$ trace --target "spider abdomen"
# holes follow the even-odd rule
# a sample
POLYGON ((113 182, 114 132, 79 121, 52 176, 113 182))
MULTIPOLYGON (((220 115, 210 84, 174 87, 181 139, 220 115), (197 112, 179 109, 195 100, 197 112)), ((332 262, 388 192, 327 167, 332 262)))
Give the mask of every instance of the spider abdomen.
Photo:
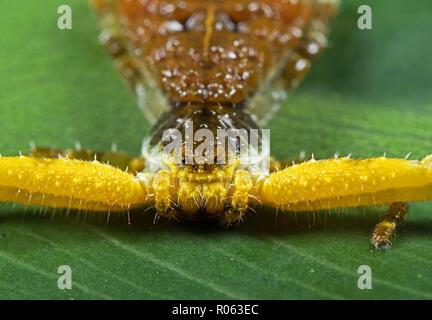
POLYGON ((262 123, 268 118, 270 109, 274 109, 282 95, 274 94, 290 87, 299 77, 303 76, 309 59, 325 46, 326 22, 334 11, 336 0, 320 1, 310 0, 294 1, 288 0, 232 1, 210 0, 168 0, 130 0, 106 1, 98 0, 96 6, 102 14, 102 25, 105 29, 104 40, 122 72, 137 92, 143 109, 154 121, 173 106, 185 106, 198 103, 204 108, 209 105, 220 104, 242 105, 262 123))

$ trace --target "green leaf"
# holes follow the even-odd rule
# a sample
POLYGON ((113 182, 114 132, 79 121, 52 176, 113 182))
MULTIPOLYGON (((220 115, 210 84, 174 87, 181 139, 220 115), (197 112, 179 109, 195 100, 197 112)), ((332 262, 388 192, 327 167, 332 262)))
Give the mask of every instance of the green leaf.
MULTIPOLYGON (((162 220, 154 225, 152 213, 133 212, 130 227, 125 216, 111 217, 107 228, 104 215, 72 214, 67 219, 64 213, 0 204, 0 298, 84 299, 109 298, 143 298, 212 299, 216 298, 305 299, 333 298, 366 299, 432 298, 432 208, 430 203, 414 203, 390 250, 374 251, 368 241, 369 233, 386 208, 372 208, 304 214, 278 213, 273 209, 259 208, 242 225, 226 230, 209 224, 195 223, 172 223, 162 220), (57 286, 59 265, 70 265, 73 273, 73 290, 60 290, 57 286), (373 290, 358 290, 358 270, 362 264, 372 267, 373 290)), ((381 156, 403 157, 412 151, 411 158, 421 158, 432 151, 432 62, 430 34, 432 19, 429 0, 393 0, 369 1, 373 11, 373 30, 357 30, 357 0, 346 0, 333 24, 330 47, 313 65, 312 71, 297 91, 292 93, 279 114, 270 124, 273 154, 279 158, 295 156, 302 150, 319 158, 332 157, 336 151, 342 156, 351 153, 356 157, 381 156)), ((73 11, 73 30, 63 31, 57 29, 57 8, 64 3, 58 0, 0 1, 0 133, 0 151, 6 156, 29 151, 29 140, 40 146, 71 148, 77 140, 86 148, 106 151, 115 141, 121 150, 137 156, 149 125, 136 106, 134 94, 126 88, 98 40, 97 18, 85 0, 69 1, 73 11)))

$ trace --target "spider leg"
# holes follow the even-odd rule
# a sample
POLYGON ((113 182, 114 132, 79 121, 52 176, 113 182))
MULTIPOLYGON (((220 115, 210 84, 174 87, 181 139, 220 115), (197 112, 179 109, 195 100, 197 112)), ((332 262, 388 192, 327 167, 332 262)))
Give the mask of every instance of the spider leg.
POLYGON ((390 209, 384 217, 382 221, 376 225, 374 229, 371 237, 371 241, 375 248, 379 249, 386 248, 390 246, 390 238, 394 232, 398 224, 404 217, 408 211, 409 205, 405 202, 395 202, 390 205, 390 209))
POLYGON ((284 87, 288 90, 294 87, 296 87, 308 72, 311 65, 311 61, 319 55, 328 45, 328 22, 336 13, 338 6, 338 1, 334 0, 325 0, 314 3, 312 12, 313 16, 308 26, 304 32, 304 36, 299 44, 290 57, 284 72, 283 81, 284 87))
POLYGON ((250 192, 253 187, 253 182, 251 176, 248 172, 244 171, 237 171, 233 179, 232 184, 230 187, 228 194, 231 199, 229 202, 229 207, 223 215, 221 221, 222 225, 228 226, 236 222, 240 222, 242 220, 245 213, 248 207, 249 197, 250 192))
POLYGON ((92 161, 96 160, 100 162, 109 164, 122 170, 135 174, 144 170, 145 166, 145 162, 142 157, 136 158, 121 152, 114 151, 100 152, 89 150, 62 150, 51 148, 34 147, 31 151, 29 155, 36 158, 61 158, 76 159, 86 161, 92 161))
POLYGON ((165 99, 157 85, 153 80, 149 72, 145 67, 142 61, 141 53, 138 54, 136 50, 132 48, 123 27, 117 19, 120 10, 118 1, 114 0, 91 0, 93 6, 99 15, 102 32, 100 36, 100 40, 114 60, 114 63, 117 69, 123 76, 128 86, 137 94, 139 107, 143 111, 150 122, 155 123, 163 113, 171 111, 166 107, 170 104, 165 99), (153 102, 150 107, 149 101, 153 102))
POLYGON ((151 188, 141 176, 137 177, 114 167, 94 161, 90 162, 72 159, 43 159, 22 156, 18 157, 0 157, 0 201, 42 206, 47 207, 111 212, 118 211, 124 211, 150 204, 152 200, 151 193, 151 188))
POLYGON ((176 210, 173 206, 173 199, 175 192, 172 181, 172 177, 170 172, 164 170, 159 172, 153 183, 152 183, 155 196, 155 207, 159 215, 169 218, 176 218, 177 214, 176 210))
POLYGON ((325 210, 336 208, 391 204, 398 203, 392 206, 389 217, 384 220, 383 224, 379 225, 374 233, 380 240, 384 234, 389 231, 393 225, 386 222, 393 220, 396 224, 402 217, 408 206, 400 204, 411 201, 427 201, 432 200, 432 156, 429 156, 420 161, 382 158, 364 159, 353 159, 343 158, 317 161, 313 160, 289 167, 281 171, 275 172, 256 181, 255 196, 264 204, 294 212, 325 210))

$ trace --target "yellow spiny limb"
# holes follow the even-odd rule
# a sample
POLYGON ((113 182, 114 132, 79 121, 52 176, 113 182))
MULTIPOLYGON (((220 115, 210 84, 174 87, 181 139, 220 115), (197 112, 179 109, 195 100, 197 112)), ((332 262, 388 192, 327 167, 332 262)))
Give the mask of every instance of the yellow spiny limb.
POLYGON ((0 158, 0 201, 8 201, 30 205, 37 205, 61 208, 82 209, 96 211, 123 211, 127 209, 146 205, 146 192, 136 177, 114 167, 97 162, 91 162, 69 159, 41 159, 22 156, 20 157, 6 157, 0 158))
POLYGON ((356 160, 344 158, 318 161, 309 161, 302 164, 293 166, 272 174, 262 182, 261 187, 256 192, 258 197, 263 203, 290 211, 309 211, 345 207, 351 207, 390 204, 395 202, 424 201, 432 200, 432 157, 430 156, 420 161, 414 161, 380 158, 356 160))
POLYGON ((228 226, 235 222, 239 223, 242 219, 248 207, 250 191, 253 189, 253 182, 251 177, 249 173, 245 171, 237 171, 233 179, 229 192, 231 199, 230 203, 231 207, 225 213, 222 219, 222 224, 228 226))
POLYGON ((239 211, 241 216, 245 212, 248 206, 249 198, 249 193, 253 186, 252 180, 248 172, 244 171, 237 171, 233 179, 233 188, 231 204, 233 208, 237 211, 239 211))

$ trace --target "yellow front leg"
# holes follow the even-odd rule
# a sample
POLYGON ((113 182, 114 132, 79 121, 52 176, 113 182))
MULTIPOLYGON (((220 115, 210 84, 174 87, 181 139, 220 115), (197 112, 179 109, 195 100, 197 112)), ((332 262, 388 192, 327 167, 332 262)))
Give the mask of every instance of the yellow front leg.
POLYGON ((394 202, 421 201, 432 200, 432 162, 430 156, 421 161, 381 158, 369 159, 349 159, 345 158, 317 161, 313 160, 297 165, 292 166, 270 175, 263 184, 260 196, 263 203, 291 211, 310 211, 335 208, 390 204, 394 202))
POLYGON ((397 224, 404 216, 408 208, 405 203, 411 201, 427 201, 432 200, 432 157, 429 156, 420 161, 382 158, 364 159, 349 159, 345 158, 317 161, 313 160, 289 167, 281 171, 276 172, 265 178, 261 179, 261 183, 254 189, 257 197, 262 203, 289 211, 297 212, 302 211, 314 211, 345 207, 392 205, 389 214, 376 228, 372 237, 372 241, 376 247, 386 247, 389 243, 389 239, 397 224))
POLYGON ((71 159, 41 159, 22 156, 18 157, 6 157, 0 158, 0 201, 7 201, 29 205, 35 205, 58 208, 65 208, 96 211, 124 211, 130 208, 140 207, 149 203, 145 189, 140 181, 133 175, 111 166, 94 161, 90 162, 71 159))

